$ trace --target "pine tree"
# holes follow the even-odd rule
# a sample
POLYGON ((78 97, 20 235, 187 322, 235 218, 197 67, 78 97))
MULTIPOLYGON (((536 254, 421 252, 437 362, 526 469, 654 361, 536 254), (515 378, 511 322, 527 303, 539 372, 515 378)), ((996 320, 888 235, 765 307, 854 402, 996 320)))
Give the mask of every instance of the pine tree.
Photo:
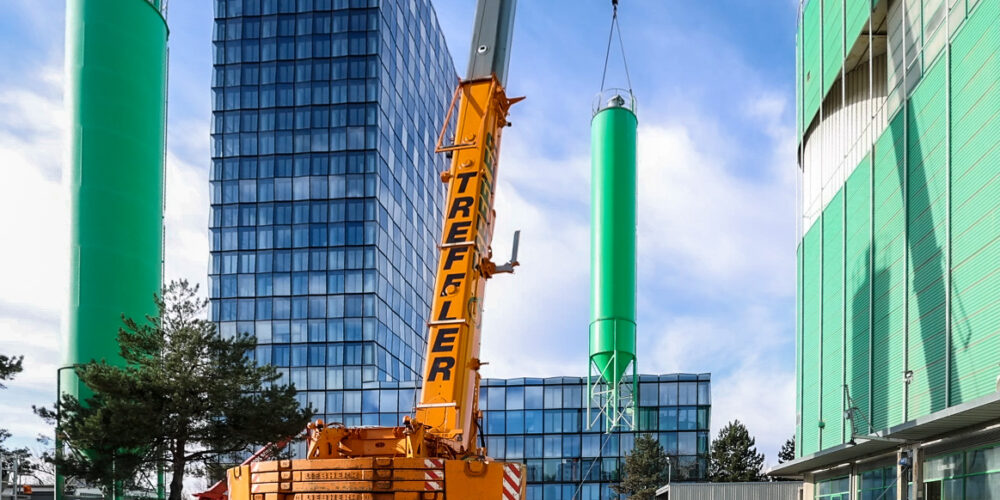
POLYGON ((11 356, 0 354, 0 389, 4 389, 7 387, 1 382, 13 379, 14 375, 21 372, 23 369, 23 356, 11 356))
POLYGON ((759 481, 763 479, 764 454, 756 452, 755 440, 749 433, 746 427, 738 420, 734 420, 726 425, 720 432, 717 438, 712 442, 709 469, 709 476, 712 482, 742 482, 759 481))
MULTIPOLYGON (((9 448, 4 445, 5 441, 13 436, 6 428, 0 428, 0 456, 8 459, 15 458, 18 464, 18 473, 23 476, 29 475, 35 470, 36 465, 32 460, 32 455, 27 448, 9 448)), ((6 385, 1 382, 12 380, 16 374, 20 373, 23 369, 23 356, 11 356, 0 354, 0 389, 6 389, 6 385)), ((6 481, 10 471, 4 468, 3 475, 0 475, 0 481, 6 481)))
MULTIPOLYGON (((254 349, 257 340, 245 333, 229 339, 219 336, 213 323, 204 318, 208 300, 197 298, 197 288, 183 281, 171 283, 155 301, 159 314, 142 323, 126 318, 117 338, 125 367, 93 361, 75 369, 79 378, 94 394, 84 402, 66 394, 59 403, 62 413, 60 429, 72 452, 58 461, 66 474, 99 486, 106 494, 136 486, 144 474, 164 460, 172 477, 169 487, 169 500, 182 500, 184 472, 225 456, 300 433, 311 418, 311 411, 299 407, 293 386, 278 384, 279 374, 271 364, 260 366, 246 355, 254 349)), ((44 417, 54 421, 54 412, 43 408, 35 410, 44 417)))
POLYGON ((794 435, 786 441, 783 445, 779 452, 778 456, 778 460, 779 464, 792 461, 795 459, 795 437, 794 435))
POLYGON ((667 480, 668 457, 659 442, 651 434, 641 434, 636 437, 633 450, 626 458, 623 468, 624 476, 620 484, 611 486, 616 492, 635 500, 653 500, 656 490, 664 485, 667 480))

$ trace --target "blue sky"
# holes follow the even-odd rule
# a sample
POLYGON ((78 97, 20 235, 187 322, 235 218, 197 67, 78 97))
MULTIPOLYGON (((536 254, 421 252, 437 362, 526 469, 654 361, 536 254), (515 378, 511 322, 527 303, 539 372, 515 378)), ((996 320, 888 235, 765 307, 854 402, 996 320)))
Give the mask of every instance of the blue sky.
MULTIPOLYGON (((795 3, 791 0, 686 2, 678 0, 622 0, 620 18, 634 90, 639 100, 639 368, 644 373, 705 372, 713 373, 713 431, 736 417, 747 423, 770 463, 794 427, 794 54, 795 3)), ((490 281, 482 341, 485 377, 583 375, 587 365, 590 106, 599 87, 610 16, 610 1, 522 0, 518 8, 508 83, 509 94, 529 97, 512 110, 513 127, 505 131, 497 194, 498 224, 494 247, 504 257, 513 230, 522 229, 519 273, 490 281)), ((47 404, 52 400, 61 316, 66 287, 66 192, 62 185, 64 118, 62 110, 63 0, 5 0, 0 7, 0 173, 0 229, 8 238, 0 259, 0 352, 25 353, 27 369, 0 396, 0 425, 15 432, 14 443, 33 445, 34 435, 47 429, 30 414, 29 404, 47 404)), ((167 194, 167 276, 206 281, 212 9, 210 0, 170 0, 170 77, 167 194)), ((437 15, 460 73, 464 73, 474 7, 471 0, 435 0, 437 15)), ((624 85, 617 52, 613 52, 608 84, 624 85)))

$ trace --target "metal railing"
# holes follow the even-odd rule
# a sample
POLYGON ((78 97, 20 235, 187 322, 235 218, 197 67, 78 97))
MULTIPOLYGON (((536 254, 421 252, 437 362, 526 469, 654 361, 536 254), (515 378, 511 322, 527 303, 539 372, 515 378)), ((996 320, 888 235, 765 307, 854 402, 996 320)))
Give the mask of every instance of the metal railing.
POLYGON ((637 115, 637 102, 635 97, 630 90, 618 88, 609 88, 603 90, 595 96, 592 108, 593 116, 605 109, 613 107, 620 107, 625 108, 637 115))

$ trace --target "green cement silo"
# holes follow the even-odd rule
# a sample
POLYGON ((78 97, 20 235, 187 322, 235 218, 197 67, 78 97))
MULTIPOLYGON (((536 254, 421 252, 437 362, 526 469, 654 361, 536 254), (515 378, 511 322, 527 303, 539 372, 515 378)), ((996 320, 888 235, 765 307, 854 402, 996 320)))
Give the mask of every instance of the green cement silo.
MULTIPOLYGON (((66 14, 66 102, 69 115, 69 179, 71 203, 70 296, 62 353, 63 367, 95 360, 121 363, 116 338, 123 314, 138 319, 155 312, 153 296, 161 287, 163 243, 162 217, 164 175, 167 75, 167 28, 161 0, 68 0, 66 14)), ((81 387, 70 371, 61 375, 61 390, 66 393, 81 396, 81 387)))
POLYGON ((618 405, 619 391, 627 371, 634 371, 636 352, 636 143, 637 120, 631 93, 621 92, 600 98, 592 122, 591 150, 592 170, 591 287, 590 366, 608 387, 607 404, 613 407, 618 405))

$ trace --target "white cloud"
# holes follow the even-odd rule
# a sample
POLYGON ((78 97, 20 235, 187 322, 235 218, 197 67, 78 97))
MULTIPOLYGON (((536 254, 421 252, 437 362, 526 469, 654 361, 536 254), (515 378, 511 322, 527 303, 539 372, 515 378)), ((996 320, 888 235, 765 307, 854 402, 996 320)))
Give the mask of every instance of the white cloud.
MULTIPOLYGON (((184 279, 201 285, 201 295, 207 296, 208 291, 206 285, 209 249, 208 234, 208 181, 206 172, 182 160, 175 154, 168 152, 166 169, 165 252, 165 280, 184 279)), ((204 133, 207 142, 208 133, 206 128, 204 133)))
POLYGON ((737 283, 753 283, 755 290, 772 295, 786 289, 792 277, 782 266, 788 262, 784 255, 789 254, 791 238, 781 238, 792 218, 783 216, 784 202, 792 196, 784 184, 766 176, 760 182, 732 174, 708 151, 697 145, 683 125, 673 124, 664 128, 644 126, 639 137, 639 244, 639 263, 642 279, 666 279, 706 293, 725 294, 742 291, 733 286, 737 283))
POLYGON ((15 434, 14 445, 31 445, 36 434, 46 431, 46 426, 31 413, 30 404, 49 404, 54 398, 55 372, 58 361, 58 339, 61 312, 68 294, 67 276, 69 222, 67 194, 61 183, 61 166, 64 156, 64 138, 67 127, 62 105, 61 71, 50 67, 37 74, 27 76, 23 85, 0 90, 0 214, 0 234, 4 235, 3 257, 0 261, 0 352, 24 355, 24 371, 8 384, 0 414, 4 415, 3 424, 15 434))
POLYGON ((496 207, 498 215, 497 230, 493 246, 497 261, 506 261, 510 251, 511 235, 516 228, 521 230, 519 257, 520 265, 513 276, 501 275, 494 277, 488 285, 484 307, 483 360, 492 363, 483 369, 485 377, 530 377, 584 374, 586 367, 589 235, 587 226, 569 220, 565 212, 541 208, 525 199, 511 183, 501 181, 496 207))

